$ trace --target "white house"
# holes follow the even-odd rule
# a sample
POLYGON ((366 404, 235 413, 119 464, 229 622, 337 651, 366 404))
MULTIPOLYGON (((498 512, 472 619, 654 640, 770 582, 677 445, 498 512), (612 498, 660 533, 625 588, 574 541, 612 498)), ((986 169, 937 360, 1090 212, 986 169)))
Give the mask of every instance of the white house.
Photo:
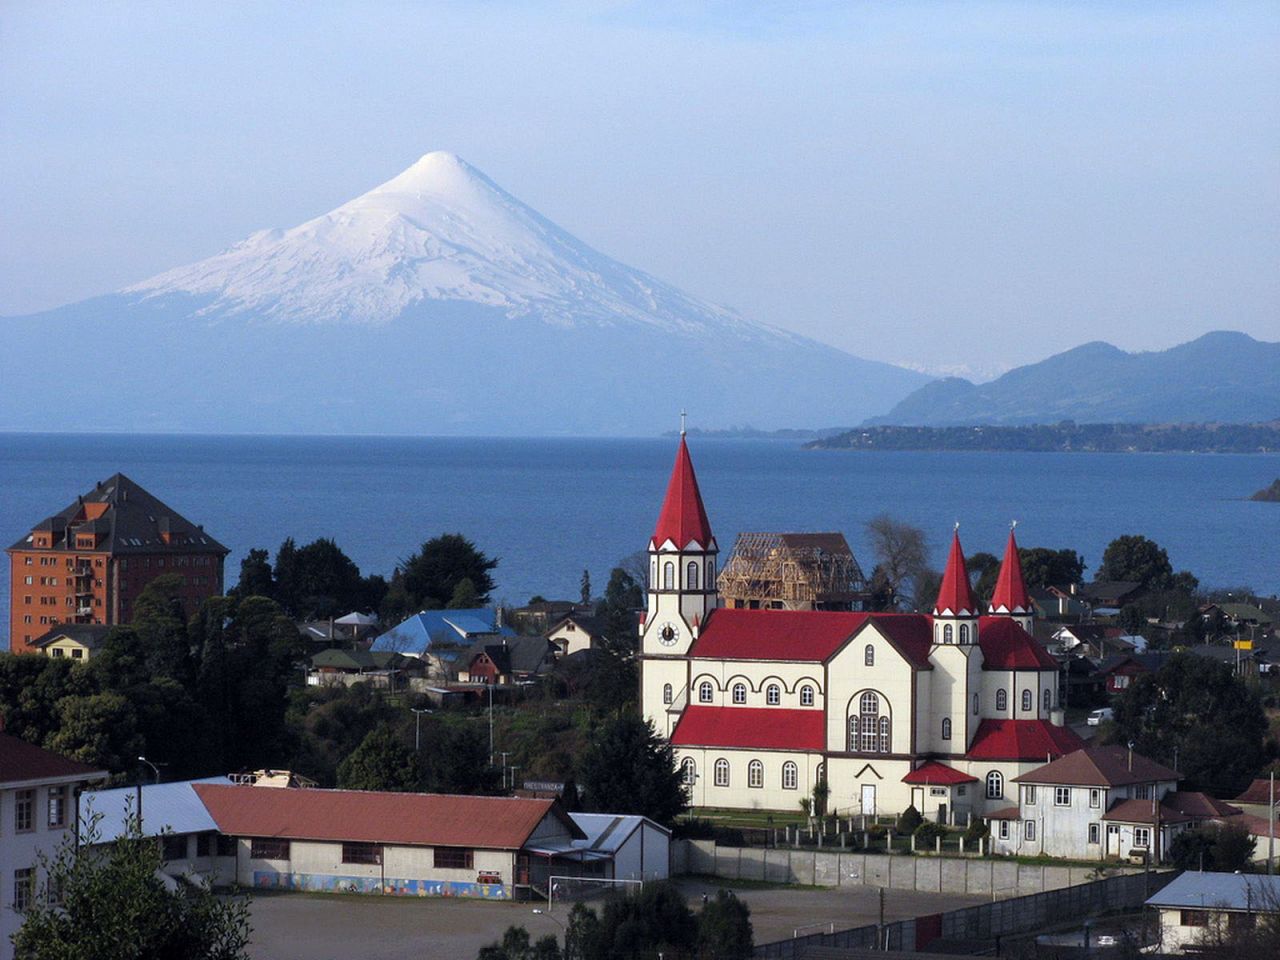
POLYGON ((636 815, 621 815, 602 813, 574 813, 569 816, 584 834, 583 839, 577 839, 542 842, 529 846, 525 852, 535 856, 551 857, 562 863, 577 863, 580 868, 572 871, 575 876, 596 877, 607 879, 648 881, 667 879, 670 867, 670 831, 648 818, 636 815))
POLYGON ((1160 950, 1165 953, 1181 952, 1196 953, 1202 947, 1228 947, 1235 936, 1251 934, 1261 916, 1280 924, 1280 877, 1274 876, 1186 871, 1145 902, 1156 909, 1160 919, 1160 950))
POLYGON ((0 733, 0 960, 11 960, 14 951, 10 938, 21 926, 24 912, 40 888, 44 878, 39 875, 38 862, 41 855, 54 856, 59 845, 73 837, 76 829, 76 795, 85 785, 106 779, 107 773, 68 759, 7 734, 0 733))
POLYGON ((701 498, 686 441, 682 435, 661 511, 649 544, 648 605, 641 634, 641 700, 644 714, 672 744, 694 806, 794 810, 820 779, 829 784, 828 808, 844 813, 897 813, 916 801, 931 818, 953 824, 1007 805, 1012 778, 1084 745, 1064 724, 1058 698, 1059 665, 1028 632, 1033 614, 1011 531, 992 604, 983 614, 973 596, 958 535, 953 537, 943 582, 932 615, 720 607, 717 583, 718 548, 701 498))

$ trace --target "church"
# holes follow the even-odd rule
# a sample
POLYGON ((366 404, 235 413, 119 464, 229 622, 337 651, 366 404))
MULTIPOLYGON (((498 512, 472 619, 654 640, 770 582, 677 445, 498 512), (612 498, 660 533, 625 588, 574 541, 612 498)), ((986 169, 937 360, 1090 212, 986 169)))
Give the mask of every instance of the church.
POLYGON ((641 705, 656 731, 670 740, 693 806, 794 811, 820 780, 828 786, 827 810, 843 815, 896 814, 913 804, 927 819, 956 825, 1007 806, 1016 795, 1014 778, 1084 745, 1065 725, 1058 699, 1058 664, 1029 634, 1033 614, 1012 530, 990 606, 984 614, 974 599, 957 530, 953 537, 942 583, 932 614, 729 608, 720 606, 717 579, 718 546, 705 510, 684 433, 649 548, 649 598, 641 629, 641 705))

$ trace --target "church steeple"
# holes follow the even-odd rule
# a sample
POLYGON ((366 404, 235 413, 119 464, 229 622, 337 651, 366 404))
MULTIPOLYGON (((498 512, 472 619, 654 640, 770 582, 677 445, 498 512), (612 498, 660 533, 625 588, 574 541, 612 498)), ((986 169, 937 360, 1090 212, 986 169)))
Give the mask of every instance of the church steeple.
POLYGON ((963 550, 959 541, 957 524, 938 596, 933 611, 935 643, 973 644, 977 642, 979 608, 973 595, 963 550))
POLYGON ((685 437, 682 430, 676 458, 652 539, 650 549, 661 549, 668 541, 678 550, 689 548, 712 552, 717 549, 701 496, 685 437))
POLYGON ((991 614, 1009 616, 1017 620, 1024 628, 1029 630, 1034 612, 1033 605, 1026 588, 1014 531, 1011 527, 1005 553, 989 608, 991 614))

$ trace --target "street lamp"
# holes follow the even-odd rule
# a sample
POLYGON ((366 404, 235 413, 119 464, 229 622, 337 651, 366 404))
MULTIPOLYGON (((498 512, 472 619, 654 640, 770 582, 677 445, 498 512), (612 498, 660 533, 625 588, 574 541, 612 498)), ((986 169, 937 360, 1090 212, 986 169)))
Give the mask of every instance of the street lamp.
POLYGON ((410 708, 415 717, 415 752, 420 752, 420 719, 423 714, 429 714, 433 712, 430 708, 410 708))
POLYGON ((159 785, 160 779, 160 771, 157 765, 148 760, 145 756, 138 756, 138 761, 145 764, 153 770, 155 779, 155 783, 159 785))

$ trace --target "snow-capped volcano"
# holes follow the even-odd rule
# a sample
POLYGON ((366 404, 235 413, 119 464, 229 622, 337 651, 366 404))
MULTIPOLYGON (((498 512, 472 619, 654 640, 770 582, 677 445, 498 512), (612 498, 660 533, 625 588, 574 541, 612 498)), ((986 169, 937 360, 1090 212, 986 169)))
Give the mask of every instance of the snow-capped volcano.
POLYGON ((687 406, 702 427, 753 425, 761 428, 850 424, 886 411, 929 378, 905 369, 862 359, 709 304, 594 250, 527 206, 452 153, 428 153, 398 176, 341 206, 291 229, 261 231, 213 257, 163 273, 121 291, 34 316, 3 320, 0 383, 18 383, 75 345, 92 344, 112 375, 64 377, 56 391, 0 390, 0 429, 324 433, 653 434, 668 428, 674 411, 687 406))
POLYGON ((667 329, 704 332, 727 323, 753 327, 731 312, 686 295, 664 283, 601 254, 529 208, 462 159, 445 151, 428 153, 396 177, 332 211, 291 229, 261 231, 212 258, 163 273, 123 291, 151 296, 179 293, 214 297, 204 313, 253 313, 273 320, 304 323, 346 321, 377 323, 392 321, 407 308, 424 300, 463 301, 499 308, 510 318, 537 313, 544 321, 571 326, 587 323, 608 324, 631 321, 667 329))

